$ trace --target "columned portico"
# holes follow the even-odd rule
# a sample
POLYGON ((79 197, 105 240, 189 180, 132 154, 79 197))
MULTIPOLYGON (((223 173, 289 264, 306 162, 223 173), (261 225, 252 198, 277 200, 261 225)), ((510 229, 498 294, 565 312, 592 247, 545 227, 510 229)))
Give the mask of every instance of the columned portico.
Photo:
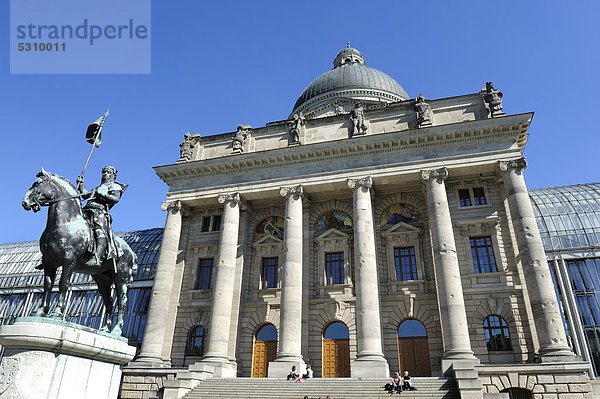
POLYGON ((389 367, 382 351, 378 279, 373 219, 370 188, 373 186, 371 176, 360 179, 350 179, 346 182, 353 191, 354 226, 356 293, 357 352, 357 356, 351 365, 351 377, 389 377, 389 367))
POLYGON ((540 346, 536 360, 542 362, 573 361, 577 358, 568 345, 548 263, 527 190, 522 171, 528 166, 524 157, 514 160, 498 162, 498 167, 503 177, 506 196, 514 225, 518 249, 527 285, 529 298, 534 315, 535 325, 540 346))
POLYGON ((217 200, 224 205, 222 221, 222 228, 219 241, 219 250, 215 262, 215 268, 214 289, 212 295, 211 315, 207 333, 208 337, 208 343, 207 352, 201 362, 211 364, 215 369, 215 377, 236 377, 236 361, 228 356, 234 285, 236 262, 238 248, 238 236, 240 217, 240 209, 241 199, 238 193, 233 194, 220 195, 217 200))
POLYGON ((176 264, 182 224, 182 202, 178 200, 168 203, 164 203, 160 208, 167 211, 167 215, 156 273, 149 306, 145 330, 140 354, 134 362, 137 366, 160 367, 170 367, 170 359, 162 357, 165 330, 167 323, 169 303, 172 293, 174 272, 176 264))
POLYGON ((291 187, 281 187, 280 193, 286 200, 283 247, 284 256, 281 281, 280 332, 277 359, 269 364, 268 377, 285 377, 288 373, 294 364, 301 373, 305 372, 305 364, 301 352, 302 320, 302 284, 303 268, 302 259, 303 231, 302 227, 303 211, 302 201, 303 187, 300 185, 291 187))
POLYGON ((427 193, 427 203, 434 259, 434 267, 444 348, 442 364, 442 373, 446 372, 452 361, 462 359, 475 360, 470 341, 461 278, 447 196, 444 180, 448 177, 448 169, 444 167, 436 170, 421 170, 421 177, 426 181, 427 193))

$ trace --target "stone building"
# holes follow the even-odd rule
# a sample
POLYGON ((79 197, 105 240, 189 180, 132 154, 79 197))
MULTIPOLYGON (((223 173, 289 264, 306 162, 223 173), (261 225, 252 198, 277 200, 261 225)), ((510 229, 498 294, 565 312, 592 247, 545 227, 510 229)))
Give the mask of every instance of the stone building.
MULTIPOLYGON (((125 373, 126 382, 152 375, 169 381, 165 387, 181 393, 193 386, 199 375, 219 377, 284 377, 295 364, 301 371, 309 363, 318 377, 388 377, 391 370, 410 369, 414 376, 453 376, 463 398, 519 391, 552 397, 591 397, 587 366, 569 347, 540 236, 524 180, 525 160, 522 156, 533 113, 506 115, 502 105, 502 94, 489 83, 476 93, 441 99, 410 98, 399 84, 382 72, 366 66, 363 54, 348 46, 335 57, 334 68, 315 79, 300 96, 288 119, 257 128, 240 124, 234 132, 205 137, 185 134, 179 162, 154 168, 170 188, 163 208, 168 211, 140 355, 125 373), (172 372, 189 366, 189 372, 172 372)), ((124 398, 136 389, 135 384, 124 385, 124 398)))

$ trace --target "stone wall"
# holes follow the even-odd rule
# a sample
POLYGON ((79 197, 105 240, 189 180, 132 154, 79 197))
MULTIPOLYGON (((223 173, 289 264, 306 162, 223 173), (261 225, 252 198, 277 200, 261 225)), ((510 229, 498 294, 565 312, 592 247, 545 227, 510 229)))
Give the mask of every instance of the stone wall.
POLYGON ((503 365, 500 371, 500 367, 484 366, 476 367, 483 385, 483 393, 498 393, 511 388, 523 388, 532 392, 534 399, 593 399, 592 389, 587 372, 588 364, 584 363, 573 363, 557 364, 551 364, 503 365))

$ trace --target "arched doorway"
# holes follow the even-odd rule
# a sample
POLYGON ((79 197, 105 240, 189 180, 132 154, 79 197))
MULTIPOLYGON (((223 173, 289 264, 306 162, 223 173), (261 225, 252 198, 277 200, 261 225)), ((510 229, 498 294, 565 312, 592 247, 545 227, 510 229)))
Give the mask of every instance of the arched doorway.
POLYGON ((275 360, 277 353, 277 328, 272 324, 266 324, 259 329, 255 336, 253 359, 252 377, 259 378, 264 378, 268 376, 268 367, 269 363, 275 360))
POLYGON ((337 378, 350 377, 350 363, 349 340, 349 331, 346 325, 341 322, 333 322, 326 327, 323 334, 323 346, 322 350, 323 360, 323 378, 337 378))
POLYGON ((417 320, 409 319, 401 323, 398 330, 399 368, 401 372, 407 369, 412 376, 431 376, 431 371, 428 340, 426 330, 423 324, 417 320))

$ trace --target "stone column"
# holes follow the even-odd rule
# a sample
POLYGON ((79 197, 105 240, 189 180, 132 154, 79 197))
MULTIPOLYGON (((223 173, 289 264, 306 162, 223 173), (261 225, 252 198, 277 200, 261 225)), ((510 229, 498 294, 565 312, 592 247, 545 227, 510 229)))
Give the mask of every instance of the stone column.
POLYGON ((476 360, 471 349, 460 271, 457 255, 453 229, 444 181, 448 175, 448 171, 446 167, 435 170, 421 170, 421 176, 426 181, 428 212, 434 259, 434 266, 444 347, 442 366, 442 372, 446 373, 453 360, 463 359, 476 360))
POLYGON ((172 294, 173 278, 177 259, 182 223, 182 202, 178 200, 168 203, 163 203, 162 209, 167 211, 167 215, 155 277, 150 300, 140 354, 134 362, 136 366, 161 367, 170 367, 170 359, 163 359, 162 354, 163 344, 168 315, 165 310, 169 308, 169 302, 172 294))
POLYGON ((353 189, 354 237, 356 300, 356 307, 357 343, 358 348, 357 357, 351 364, 351 377, 373 377, 382 378, 389 377, 389 366, 382 353, 382 346, 379 299, 377 262, 370 188, 372 184, 371 176, 360 179, 351 179, 347 181, 349 187, 353 189))
POLYGON ((303 210, 302 203, 303 189, 301 185, 292 187, 284 187, 280 188, 280 194, 286 198, 285 222, 284 227, 283 252, 284 256, 281 280, 280 328, 277 359, 269 364, 269 377, 285 377, 294 364, 301 373, 305 373, 305 365, 301 352, 302 318, 302 245, 303 232, 302 227, 303 210))
POLYGON ((568 345, 554 288, 545 252, 535 218, 522 172, 528 166, 524 157, 515 160, 498 162, 498 167, 503 177, 506 197, 512 218, 520 258, 523 268, 537 333, 540 346, 536 360, 542 362, 571 361, 576 360, 576 356, 568 345))
POLYGON ((215 262, 215 276, 210 319, 207 334, 208 341, 206 353, 201 362, 210 364, 215 367, 214 373, 215 377, 236 377, 236 364, 235 359, 229 359, 229 341, 233 299, 234 283, 237 254, 241 196, 237 193, 226 195, 220 195, 217 200, 225 206, 222 219, 222 227, 220 236, 218 253, 215 262))

